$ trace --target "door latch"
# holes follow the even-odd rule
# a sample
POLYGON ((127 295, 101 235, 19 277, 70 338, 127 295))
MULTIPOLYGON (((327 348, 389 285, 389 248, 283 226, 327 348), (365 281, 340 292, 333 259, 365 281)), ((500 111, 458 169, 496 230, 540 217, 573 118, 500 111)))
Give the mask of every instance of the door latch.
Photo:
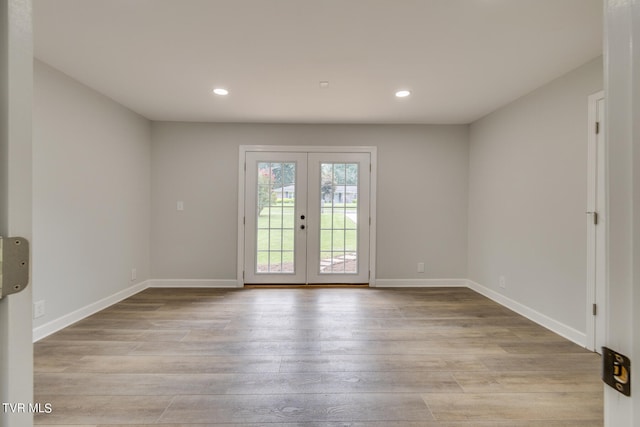
POLYGON ((19 292, 27 287, 29 280, 29 243, 25 238, 17 237, 4 238, 0 237, 0 298, 19 292))
POLYGON ((602 359, 603 363, 602 376, 603 381, 610 386, 626 396, 630 396, 631 390, 631 381, 630 362, 629 358, 606 347, 602 347, 602 359))

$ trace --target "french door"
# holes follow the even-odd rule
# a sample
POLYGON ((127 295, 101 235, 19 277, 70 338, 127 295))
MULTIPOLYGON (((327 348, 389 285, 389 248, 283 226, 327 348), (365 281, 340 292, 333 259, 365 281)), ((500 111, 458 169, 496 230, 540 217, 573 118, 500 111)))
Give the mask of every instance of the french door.
POLYGON ((250 152, 245 153, 244 254, 244 282, 248 284, 362 283, 367 283, 369 279, 370 179, 370 153, 250 152))

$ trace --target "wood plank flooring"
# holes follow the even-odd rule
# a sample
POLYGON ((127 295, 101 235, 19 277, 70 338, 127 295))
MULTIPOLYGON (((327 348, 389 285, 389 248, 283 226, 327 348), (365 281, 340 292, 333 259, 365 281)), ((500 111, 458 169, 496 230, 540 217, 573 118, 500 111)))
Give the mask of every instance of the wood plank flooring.
POLYGON ((35 344, 35 402, 52 403, 53 413, 36 415, 35 425, 123 426, 128 425, 202 426, 457 427, 594 427, 603 425, 603 390, 599 357, 467 289, 279 288, 230 290, 192 289, 149 289, 88 318, 35 344))

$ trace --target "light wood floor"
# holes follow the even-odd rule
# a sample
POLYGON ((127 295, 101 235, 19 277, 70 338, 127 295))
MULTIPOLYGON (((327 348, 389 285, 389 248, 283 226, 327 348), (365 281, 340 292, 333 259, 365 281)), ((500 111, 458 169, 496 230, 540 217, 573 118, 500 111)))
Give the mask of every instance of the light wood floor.
POLYGON ((298 288, 226 290, 192 289, 148 289, 35 344, 35 402, 52 403, 53 413, 36 415, 36 425, 126 425, 307 426, 518 427, 603 426, 603 387, 599 377, 599 357, 467 289, 298 288))

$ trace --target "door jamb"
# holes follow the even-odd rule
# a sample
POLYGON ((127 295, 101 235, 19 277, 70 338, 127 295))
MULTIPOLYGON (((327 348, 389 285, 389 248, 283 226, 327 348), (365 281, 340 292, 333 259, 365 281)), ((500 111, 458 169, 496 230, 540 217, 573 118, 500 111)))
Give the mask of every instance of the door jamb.
POLYGON ((376 268, 376 223, 377 163, 377 147, 373 146, 308 146, 256 145, 239 145, 238 174, 238 199, 237 222, 238 226, 237 235, 237 287, 244 287, 244 223, 245 201, 245 158, 247 152, 289 152, 318 153, 326 152, 341 153, 369 153, 371 162, 370 183, 370 217, 371 221, 369 232, 369 267, 370 271, 369 286, 375 288, 376 268))

